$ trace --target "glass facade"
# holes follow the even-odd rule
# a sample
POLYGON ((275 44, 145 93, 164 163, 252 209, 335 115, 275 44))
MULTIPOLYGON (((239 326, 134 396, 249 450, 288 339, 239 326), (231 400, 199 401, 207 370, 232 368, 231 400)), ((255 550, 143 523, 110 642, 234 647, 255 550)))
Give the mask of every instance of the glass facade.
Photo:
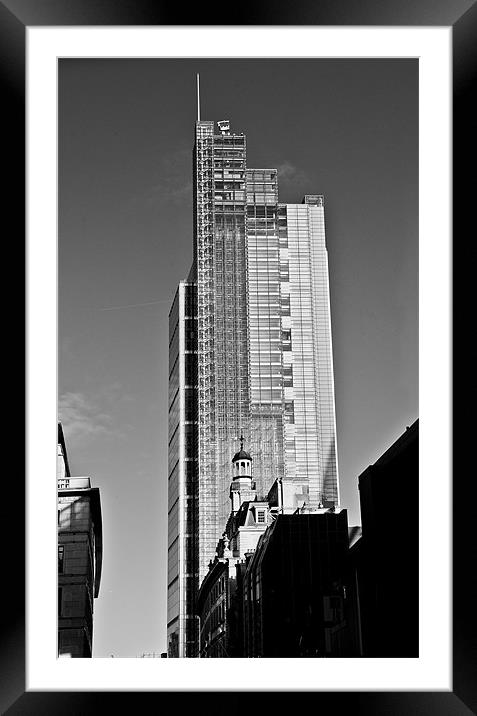
POLYGON ((197 346, 196 290, 194 284, 180 282, 169 316, 169 381, 168 512, 168 599, 167 618, 168 652, 171 657, 195 656, 195 647, 197 639, 197 621, 195 615, 195 597, 198 589, 197 550, 198 521, 197 446, 197 346))
POLYGON ((283 445, 283 374, 281 299, 280 286, 281 282, 280 245, 278 226, 278 185, 276 169, 247 169, 247 267, 250 399, 250 448, 254 462, 254 476, 259 496, 265 496, 274 480, 284 474, 283 445))
POLYGON ((198 310, 199 492, 199 529, 198 540, 200 580, 205 574, 229 513, 230 464, 240 435, 249 436, 249 390, 248 367, 246 252, 246 144, 244 135, 214 133, 213 123, 197 121, 196 126, 195 165, 195 232, 198 310))
POLYGON ((319 196, 306 196, 303 204, 289 204, 281 207, 282 216, 286 216, 287 247, 280 250, 283 263, 288 260, 288 281, 282 284, 283 294, 289 297, 289 316, 283 318, 283 332, 291 344, 284 349, 284 398, 285 406, 292 402, 294 417, 285 423, 285 461, 287 476, 308 488, 308 506, 315 507, 326 502, 339 503, 334 390, 327 253, 325 242, 325 232, 323 198, 319 196))
POLYGON ((194 156, 194 260, 188 281, 180 284, 170 314, 169 441, 169 532, 168 627, 170 656, 193 655, 195 594, 206 573, 230 513, 231 462, 242 434, 254 460, 254 477, 259 498, 266 495, 277 476, 293 483, 310 507, 339 500, 327 256, 322 196, 306 195, 303 204, 279 204, 277 169, 248 169, 246 161, 246 139, 243 133, 231 133, 228 122, 196 121, 194 156))

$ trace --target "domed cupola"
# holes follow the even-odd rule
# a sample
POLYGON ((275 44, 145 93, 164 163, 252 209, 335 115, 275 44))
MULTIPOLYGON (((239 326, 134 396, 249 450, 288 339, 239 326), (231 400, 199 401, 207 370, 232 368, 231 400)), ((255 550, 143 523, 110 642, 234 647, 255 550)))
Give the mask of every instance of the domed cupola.
POLYGON ((244 450, 243 445, 244 441, 243 434, 240 439, 240 450, 234 456, 232 460, 233 468, 233 476, 230 491, 230 496, 232 503, 232 511, 236 512, 244 501, 252 501, 256 496, 255 486, 252 480, 252 458, 250 454, 244 450))
POLYGON ((233 456, 232 461, 234 467, 233 478, 234 480, 242 477, 252 477, 252 458, 250 454, 243 449, 244 439, 242 434, 240 440, 241 445, 239 451, 233 456))

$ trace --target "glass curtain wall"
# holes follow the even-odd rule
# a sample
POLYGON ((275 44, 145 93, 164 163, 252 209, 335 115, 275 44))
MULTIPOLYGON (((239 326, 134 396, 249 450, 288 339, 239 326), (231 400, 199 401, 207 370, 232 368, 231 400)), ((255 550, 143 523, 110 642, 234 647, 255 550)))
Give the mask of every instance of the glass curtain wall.
POLYGON ((247 169, 247 267, 248 289, 249 357, 251 429, 250 448, 254 462, 254 473, 258 496, 265 496, 275 479, 283 476, 283 376, 280 284, 281 278, 280 255, 277 213, 278 205, 277 169, 247 169))
POLYGON ((292 453, 292 445, 294 441, 293 480, 308 487, 308 504, 313 508, 326 501, 339 502, 334 389, 327 253, 325 242, 325 231, 323 198, 318 195, 308 195, 302 204, 285 204, 287 231, 287 252, 289 271, 290 330, 284 329, 290 341, 290 359, 284 351, 288 378, 292 380, 292 387, 284 392, 286 402, 293 396, 293 429, 287 424, 286 443, 292 453))
POLYGON ((194 285, 180 282, 169 316, 169 431, 168 530, 168 607, 167 624, 169 657, 180 657, 195 656, 197 640, 197 618, 195 614, 195 599, 198 588, 197 540, 198 532, 197 431, 197 346, 196 291, 194 285))

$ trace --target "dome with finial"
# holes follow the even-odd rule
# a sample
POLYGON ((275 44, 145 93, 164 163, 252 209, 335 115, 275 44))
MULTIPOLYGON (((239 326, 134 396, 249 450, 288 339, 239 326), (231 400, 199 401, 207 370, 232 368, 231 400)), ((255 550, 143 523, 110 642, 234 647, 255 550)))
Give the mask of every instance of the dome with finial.
POLYGON ((232 461, 234 463, 240 460, 252 460, 251 456, 248 452, 244 451, 243 446, 244 440, 243 435, 241 435, 240 440, 241 445, 240 447, 240 451, 239 451, 233 456, 232 461))

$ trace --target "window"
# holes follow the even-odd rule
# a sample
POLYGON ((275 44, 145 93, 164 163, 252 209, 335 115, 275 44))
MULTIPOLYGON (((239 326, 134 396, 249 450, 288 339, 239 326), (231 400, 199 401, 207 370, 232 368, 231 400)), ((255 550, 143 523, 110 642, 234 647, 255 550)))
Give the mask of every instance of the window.
POLYGON ((64 546, 59 544, 58 549, 58 573, 63 573, 64 569, 64 546))
POLYGON ((265 523, 265 511, 263 510, 258 510, 257 513, 257 523, 265 523))
POLYGON ((293 373, 292 366, 284 366, 283 371, 283 382, 284 386, 293 386, 293 373))

